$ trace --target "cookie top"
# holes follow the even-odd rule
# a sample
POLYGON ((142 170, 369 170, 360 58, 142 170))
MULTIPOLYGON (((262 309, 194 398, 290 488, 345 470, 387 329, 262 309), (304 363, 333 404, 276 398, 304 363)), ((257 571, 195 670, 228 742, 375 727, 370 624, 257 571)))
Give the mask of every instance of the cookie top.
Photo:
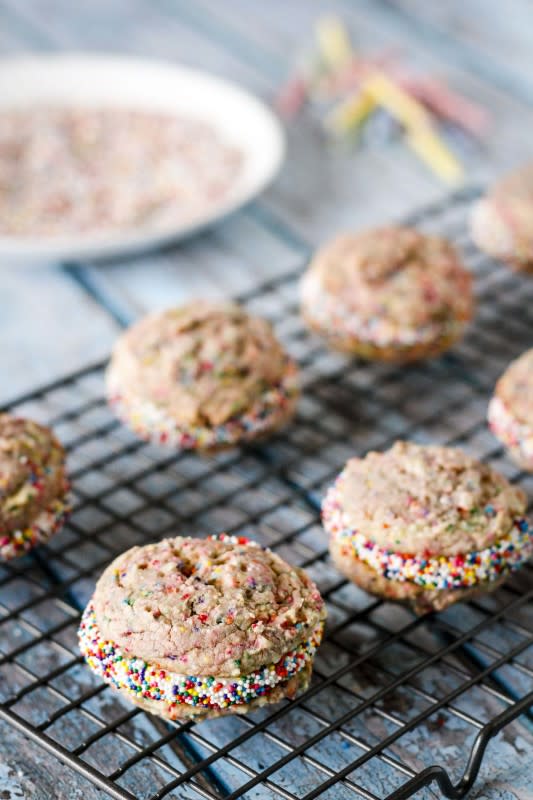
POLYGON ((392 324, 400 328, 407 327, 414 328, 451 319, 469 319, 471 311, 471 276, 463 265, 455 248, 447 241, 439 237, 425 235, 411 228, 390 226, 371 230, 358 234, 341 235, 320 249, 311 263, 307 278, 320 284, 321 289, 363 320, 385 318, 392 324))
POLYGON ((38 514, 49 506, 53 500, 64 496, 66 490, 65 451, 50 429, 30 420, 0 413, 0 532, 5 534, 29 527, 38 514))
POLYGON ((95 611, 102 637, 115 643, 125 654, 156 663, 162 668, 185 674, 222 676, 246 674, 264 665, 277 662, 281 656, 307 639, 325 615, 324 603, 315 585, 302 570, 290 566, 275 554, 247 540, 223 537, 205 539, 178 537, 142 547, 135 547, 120 555, 105 571, 98 582, 93 599, 95 611))
POLYGON ((162 409, 180 425, 216 426, 244 413, 268 390, 279 385, 288 371, 294 367, 267 321, 249 315, 236 304, 199 301, 145 317, 122 335, 115 346, 108 374, 109 392, 145 400, 162 409))
POLYGON ((481 220, 495 229, 484 232, 496 250, 501 250, 502 257, 512 257, 529 259, 533 258, 533 161, 505 176, 495 184, 485 198, 478 205, 477 215, 481 214, 481 220))
POLYGON ((526 508, 526 496, 522 489, 511 484, 488 465, 477 461, 459 449, 436 446, 426 446, 399 441, 387 452, 369 452, 363 459, 355 458, 348 462, 338 481, 338 497, 346 525, 382 547, 400 553, 452 556, 483 549, 507 534, 517 518, 522 517, 526 508))
POLYGON ((497 382, 495 394, 518 422, 533 428, 533 348, 524 353, 517 359, 512 362, 497 382))

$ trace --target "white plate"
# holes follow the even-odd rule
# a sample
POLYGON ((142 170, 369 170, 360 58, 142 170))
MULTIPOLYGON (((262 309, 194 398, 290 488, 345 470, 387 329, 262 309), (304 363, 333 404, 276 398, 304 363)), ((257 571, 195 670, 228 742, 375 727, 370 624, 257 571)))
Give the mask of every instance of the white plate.
POLYGON ((214 127, 226 141, 243 151, 243 168, 228 194, 218 206, 184 225, 150 230, 148 227, 101 236, 92 234, 47 238, 10 237, 0 236, 0 258, 3 263, 87 259, 129 254, 183 238, 237 209, 256 195, 273 179, 281 164, 285 150, 284 134, 278 121, 265 105, 238 87, 206 73, 168 63, 109 56, 82 54, 10 59, 0 61, 0 109, 33 107, 37 104, 62 106, 131 108, 162 111, 205 121, 214 127))

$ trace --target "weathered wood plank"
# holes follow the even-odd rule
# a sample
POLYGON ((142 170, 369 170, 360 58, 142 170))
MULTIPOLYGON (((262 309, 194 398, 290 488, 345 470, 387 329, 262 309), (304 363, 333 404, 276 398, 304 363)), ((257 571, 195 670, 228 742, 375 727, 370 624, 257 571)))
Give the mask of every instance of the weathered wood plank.
POLYGON ((26 739, 5 722, 0 721, 0 740, 2 744, 0 756, 0 796, 5 800, 51 800, 56 798, 60 800, 101 800, 110 796, 100 791, 90 782, 59 763, 40 747, 26 739))
POLYGON ((139 261, 85 266, 84 272, 97 292, 114 304, 119 302, 123 318, 130 320, 150 310, 157 310, 200 297, 220 298, 248 291, 260 282, 281 274, 302 263, 302 250, 284 243, 257 221, 251 213, 246 211, 234 216, 223 224, 190 241, 161 253, 156 253, 139 261))
POLYGON ((142 0, 118 0, 112 4, 99 0, 78 3, 74 6, 67 0, 43 0, 36 4, 21 4, 14 0, 4 0, 10 12, 10 19, 16 19, 22 30, 26 26, 29 45, 33 48, 35 42, 52 50, 80 49, 90 51, 106 51, 121 54, 166 59, 215 72, 220 76, 231 78, 252 87, 256 92, 264 93, 271 84, 261 71, 251 63, 246 63, 236 54, 212 41, 182 22, 179 16, 161 12, 156 5, 142 0))
POLYGON ((116 334, 117 326, 105 311, 95 303, 75 284, 53 266, 17 268, 4 264, 0 266, 0 328, 2 340, 0 351, 0 403, 78 367, 83 363, 103 357, 107 352, 116 334))
POLYGON ((503 5, 495 0, 470 0, 463 2, 456 0, 449 2, 429 5, 421 0, 380 0, 398 15, 398 21, 416 30, 419 36, 427 37, 435 46, 457 57, 462 65, 471 69, 482 77, 530 104, 533 102, 533 75, 531 71, 531 54, 533 42, 532 13, 531 4, 526 0, 512 0, 503 5))

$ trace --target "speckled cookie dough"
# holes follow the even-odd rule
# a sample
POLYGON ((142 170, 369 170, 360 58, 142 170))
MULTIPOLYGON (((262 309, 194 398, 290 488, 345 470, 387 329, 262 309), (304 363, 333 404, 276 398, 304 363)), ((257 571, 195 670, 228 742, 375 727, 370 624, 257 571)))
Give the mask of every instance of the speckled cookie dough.
POLYGON ((217 450, 266 436, 282 428, 293 416, 298 396, 297 368, 275 336, 269 323, 259 318, 251 316, 234 303, 197 302, 148 316, 128 330, 117 342, 107 374, 108 397, 119 417, 141 438, 180 449, 217 450))
POLYGON ((474 207, 471 218, 471 236, 478 247, 492 257, 505 261, 513 268, 528 273, 533 273, 533 161, 503 177, 474 207))
POLYGON ((331 347, 370 359, 404 362, 431 357, 443 352, 461 337, 473 311, 471 277, 453 246, 442 238, 425 235, 413 229, 398 227, 384 227, 357 234, 339 236, 318 251, 302 281, 301 288, 302 313, 310 327, 325 336, 331 347))
POLYGON ((533 533, 525 517, 526 501, 525 493, 487 465, 479 462, 457 449, 398 442, 386 453, 370 452, 363 458, 350 459, 323 502, 323 524, 330 536, 330 549, 333 560, 341 572, 368 591, 387 598, 409 601, 419 613, 441 609, 472 594, 495 589, 506 576, 533 555, 533 533))
POLYGON ((494 395, 490 402, 488 412, 488 419, 490 427, 496 437, 504 444, 515 461, 524 469, 533 471, 533 349, 531 349, 511 363, 497 383, 494 395))
POLYGON ((143 547, 135 547, 120 556, 104 571, 83 616, 79 634, 81 650, 92 670, 136 703, 157 714, 173 719, 192 716, 216 716, 232 713, 245 713, 252 708, 293 696, 299 688, 306 687, 311 675, 313 658, 321 640, 326 612, 319 591, 303 570, 291 567, 275 554, 246 539, 223 535, 202 539, 178 537, 143 547))
POLYGON ((39 544, 46 542, 65 522, 69 514, 68 485, 63 447, 49 429, 30 420, 16 417, 6 414, 0 414, 0 560, 5 561, 24 554, 39 544))

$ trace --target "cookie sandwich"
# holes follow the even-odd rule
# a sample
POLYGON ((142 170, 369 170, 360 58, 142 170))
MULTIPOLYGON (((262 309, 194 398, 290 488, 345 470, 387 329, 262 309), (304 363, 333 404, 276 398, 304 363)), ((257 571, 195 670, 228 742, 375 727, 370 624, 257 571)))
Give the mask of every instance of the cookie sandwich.
POLYGON ((525 517, 526 497, 522 489, 511 484, 491 467, 472 458, 459 449, 399 442, 386 452, 370 452, 363 458, 350 459, 335 483, 328 491, 323 504, 323 524, 330 537, 330 553, 337 568, 347 577, 366 591, 385 599, 406 601, 419 613, 442 610, 453 603, 497 588, 511 572, 521 567, 533 554, 533 532, 525 517))
POLYGON ((326 611, 318 589, 303 570, 291 567, 277 555, 247 539, 222 535, 205 539, 178 537, 131 549, 119 556, 104 572, 83 615, 79 636, 81 650, 90 668, 132 702, 150 712, 169 719, 214 717, 233 713, 242 714, 269 703, 292 697, 309 684, 315 652, 321 641, 326 611))
POLYGON ((309 326, 324 337, 331 347, 368 359, 401 362, 408 362, 435 356, 447 350, 461 337, 473 313, 472 279, 454 246, 440 237, 426 235, 411 228, 390 226, 337 237, 318 250, 301 282, 301 303, 302 313, 309 326))
POLYGON ((118 416, 141 438, 181 450, 215 451, 267 436, 285 426, 294 413, 298 397, 297 366, 287 354, 267 321, 247 314, 245 310, 233 303, 196 302, 145 317, 122 335, 115 346, 107 374, 108 398, 118 416))

